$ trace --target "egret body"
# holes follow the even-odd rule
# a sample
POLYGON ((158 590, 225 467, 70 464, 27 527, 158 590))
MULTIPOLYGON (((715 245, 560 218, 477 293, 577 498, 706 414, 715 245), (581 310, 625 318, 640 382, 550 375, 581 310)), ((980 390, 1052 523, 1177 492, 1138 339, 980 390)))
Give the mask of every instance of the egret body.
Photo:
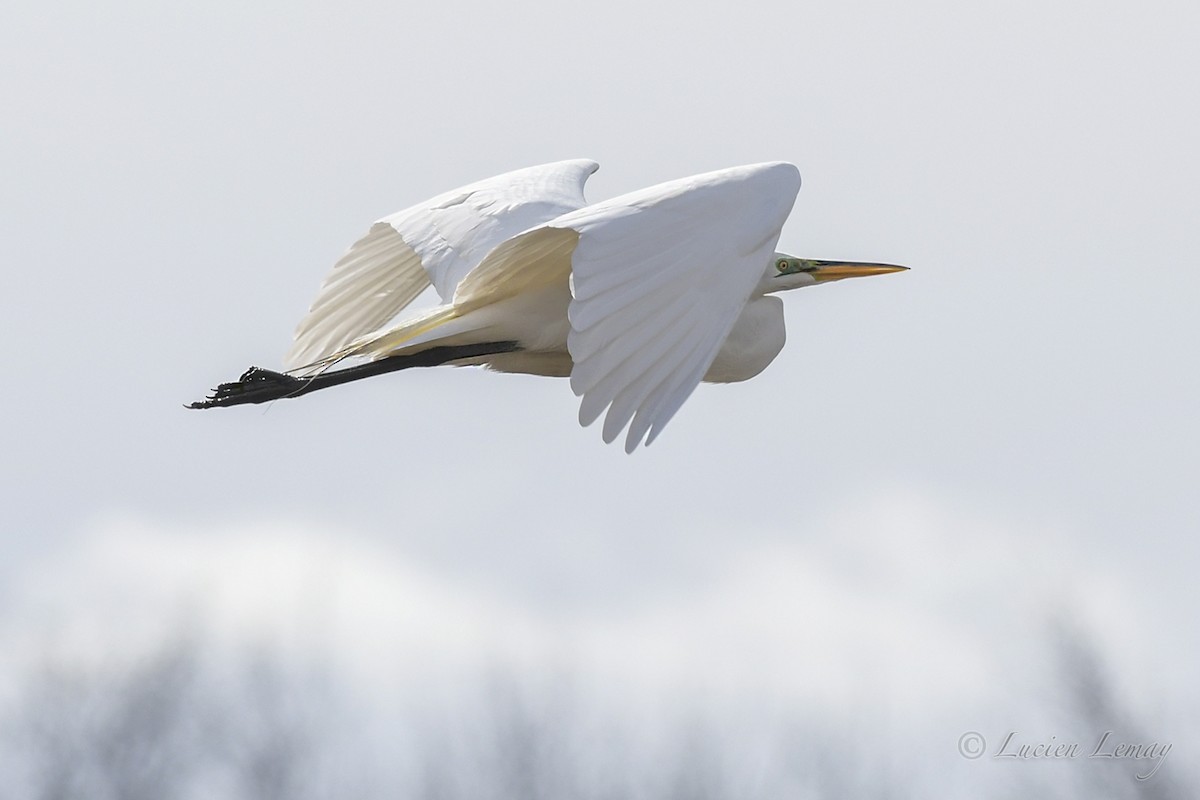
POLYGON ((783 302, 774 293, 832 281, 904 270, 894 265, 797 258, 774 250, 801 184, 797 168, 783 161, 738 167, 677 180, 588 206, 583 196, 584 181, 599 167, 594 161, 572 160, 519 170, 449 192, 378 221, 334 266, 295 335, 282 372, 251 368, 238 382, 223 384, 196 409, 289 398, 372 375, 417 366, 482 365, 497 371, 566 377, 581 400, 579 421, 587 426, 604 413, 603 439, 610 443, 627 425, 626 451, 651 443, 700 382, 738 382, 757 376, 780 353, 785 341, 783 302), (432 309, 405 314, 410 303, 431 284, 444 302, 432 309))

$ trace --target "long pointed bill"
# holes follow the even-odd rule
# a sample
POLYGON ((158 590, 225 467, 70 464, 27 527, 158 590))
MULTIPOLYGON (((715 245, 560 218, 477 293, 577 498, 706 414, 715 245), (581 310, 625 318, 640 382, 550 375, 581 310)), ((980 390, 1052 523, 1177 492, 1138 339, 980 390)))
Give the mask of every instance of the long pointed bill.
POLYGON ((885 264, 853 262, 823 261, 815 261, 816 267, 811 273, 818 283, 846 278, 861 277, 885 274, 907 270, 908 267, 885 264))

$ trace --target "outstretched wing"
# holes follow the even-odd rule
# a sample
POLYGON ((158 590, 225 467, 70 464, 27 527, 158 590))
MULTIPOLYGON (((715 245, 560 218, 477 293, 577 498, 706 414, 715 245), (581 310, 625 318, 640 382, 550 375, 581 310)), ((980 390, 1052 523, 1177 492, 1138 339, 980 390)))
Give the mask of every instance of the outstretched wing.
POLYGON ((574 362, 570 386, 582 398, 579 419, 586 427, 607 410, 602 437, 609 443, 629 424, 625 451, 653 441, 702 379, 765 272, 801 184, 794 165, 778 162, 728 169, 666 183, 569 213, 505 242, 463 280, 454 299, 454 307, 469 310, 520 289, 562 278, 569 267, 573 297, 568 314, 571 327, 567 346, 574 362))
POLYGON ((589 160, 569 160, 514 171, 448 192, 380 220, 332 268, 305 318, 299 323, 292 346, 284 360, 285 369, 293 369, 329 356, 353 341, 384 326, 431 284, 445 301, 451 298, 458 283, 498 244, 523 231, 584 206, 583 186, 599 165, 589 160))

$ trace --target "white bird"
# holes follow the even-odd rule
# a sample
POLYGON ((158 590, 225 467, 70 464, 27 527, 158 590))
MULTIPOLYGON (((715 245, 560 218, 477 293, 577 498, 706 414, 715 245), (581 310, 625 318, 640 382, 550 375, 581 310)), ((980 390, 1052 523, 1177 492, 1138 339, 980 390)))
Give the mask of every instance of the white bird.
POLYGON ((498 371, 567 377, 580 402, 579 422, 586 427, 606 411, 602 437, 609 443, 627 426, 626 452, 653 441, 700 382, 740 382, 758 375, 780 353, 785 341, 783 303, 773 293, 840 279, 902 271, 905 267, 883 264, 803 259, 774 251, 801 184, 797 168, 783 161, 736 167, 676 180, 588 206, 583 183, 599 166, 591 160, 569 160, 515 171, 448 192, 380 220, 336 263, 298 327, 282 373, 251 367, 238 382, 223 384, 192 408, 220 407, 290 397, 382 373, 417 366, 480 364, 498 371), (401 313, 431 284, 444 303, 419 313, 401 313), (366 360, 354 366, 331 370, 346 359, 366 360))

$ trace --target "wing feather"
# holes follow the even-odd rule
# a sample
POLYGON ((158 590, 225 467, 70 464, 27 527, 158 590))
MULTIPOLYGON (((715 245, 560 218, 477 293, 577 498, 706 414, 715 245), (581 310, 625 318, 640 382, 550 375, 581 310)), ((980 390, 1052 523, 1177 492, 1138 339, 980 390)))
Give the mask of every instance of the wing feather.
MULTIPOLYGON (((610 443, 644 406, 648 398, 665 380, 669 380, 677 364, 687 361, 697 352, 703 332, 704 320, 688 320, 689 326, 685 328, 681 326, 668 349, 645 369, 637 370, 634 378, 628 382, 614 395, 604 422, 603 439, 610 443)), ((626 449, 632 453, 638 442, 630 440, 626 449)), ((606 394, 598 392, 603 400, 606 394)))
POLYGON ((581 397, 580 423, 587 426, 607 411, 602 434, 610 442, 628 425, 625 449, 630 453, 643 441, 653 441, 703 378, 770 263, 771 256, 800 185, 796 167, 778 162, 725 170, 667 183, 570 212, 503 241, 461 278, 453 297, 453 309, 461 315, 536 288, 568 281, 572 291, 567 346, 572 360, 571 387, 581 397))
MULTIPOLYGON (((585 277, 581 275, 575 275, 575 298, 582 300, 589 300, 610 293, 628 289, 631 283, 635 287, 656 285, 650 282, 664 273, 646 274, 644 267, 645 251, 633 241, 624 243, 623 248, 610 250, 597 248, 593 251, 593 258, 603 259, 613 266, 597 275, 585 277)), ((663 242, 657 256, 665 261, 669 261, 682 252, 686 254, 693 245, 690 239, 681 238, 676 240, 663 242)))
MULTIPOLYGON (((594 293, 579 289, 577 283, 574 296, 577 301, 569 310, 569 318, 574 330, 584 331, 594 326, 597 322, 606 318, 616 309, 627 307, 636 300, 646 300, 652 294, 675 286, 687 267, 680 269, 674 265, 690 257, 692 244, 685 239, 673 246, 668 246, 655 253, 654 262, 673 266, 654 270, 645 270, 645 256, 633 257, 622 255, 613 261, 619 263, 625 259, 631 260, 635 266, 627 271, 629 277, 621 283, 594 293)), ((676 287, 674 293, 679 294, 676 287)))
POLYGON ((629 352, 636 349, 653 349, 661 338, 670 332, 672 323, 686 314, 686 308, 690 300, 686 295, 676 295, 664 298, 657 314, 647 317, 639 313, 642 309, 635 305, 624 307, 613 314, 611 328, 620 331, 614 337, 608 325, 577 332, 572 353, 577 365, 573 373, 575 389, 582 393, 591 391, 602 379, 611 374, 620 366, 630 361, 629 352))
POLYGON ((569 160, 514 171, 448 192, 380 220, 334 265, 305 318, 300 322, 284 364, 289 370, 324 359, 363 336, 382 329, 431 284, 445 301, 450 301, 460 281, 496 247, 517 234, 584 206, 584 183, 599 166, 590 160, 569 160))
MULTIPOLYGON (((592 381, 588 388, 578 393, 582 396, 580 422, 586 425, 595 420, 603 410, 627 389, 637 384, 641 378, 662 374, 662 366, 671 364, 682 348, 688 347, 687 337, 694 331, 698 324, 680 325, 671 321, 664 325, 660 325, 654 335, 642 340, 646 343, 633 353, 627 352, 622 359, 611 364, 609 369, 592 381), (585 400, 589 414, 582 414, 585 400)), ((620 412, 614 409, 607 418, 607 424, 615 424, 614 416, 620 416, 620 412)), ((611 436, 606 437, 610 441, 622 426, 618 426, 611 436)), ((576 361, 577 368, 583 363, 576 361)), ((653 385, 647 386, 647 393, 653 385)))
POLYGON ((308 313, 295 332, 292 346, 284 358, 284 367, 290 369, 315 361, 339 349, 360 335, 381 325, 410 303, 430 283, 419 256, 388 223, 378 222, 336 263, 308 313))
POLYGON ((730 169, 669 183, 571 213, 548 224, 580 232, 572 258, 573 299, 568 313, 572 328, 567 344, 575 363, 570 384, 581 400, 580 422, 588 424, 608 408, 602 436, 609 442, 628 424, 626 450, 632 452, 648 433, 647 443, 657 436, 702 379, 764 273, 799 188, 799 174, 791 164, 774 163, 730 169))
POLYGON ((719 349, 728 333, 721 334, 713 330, 708 332, 707 339, 699 341, 693 351, 677 365, 670 375, 660 383, 640 407, 627 435, 626 452, 632 452, 648 430, 650 434, 646 441, 647 446, 653 441, 702 380, 713 360, 710 350, 719 349))

